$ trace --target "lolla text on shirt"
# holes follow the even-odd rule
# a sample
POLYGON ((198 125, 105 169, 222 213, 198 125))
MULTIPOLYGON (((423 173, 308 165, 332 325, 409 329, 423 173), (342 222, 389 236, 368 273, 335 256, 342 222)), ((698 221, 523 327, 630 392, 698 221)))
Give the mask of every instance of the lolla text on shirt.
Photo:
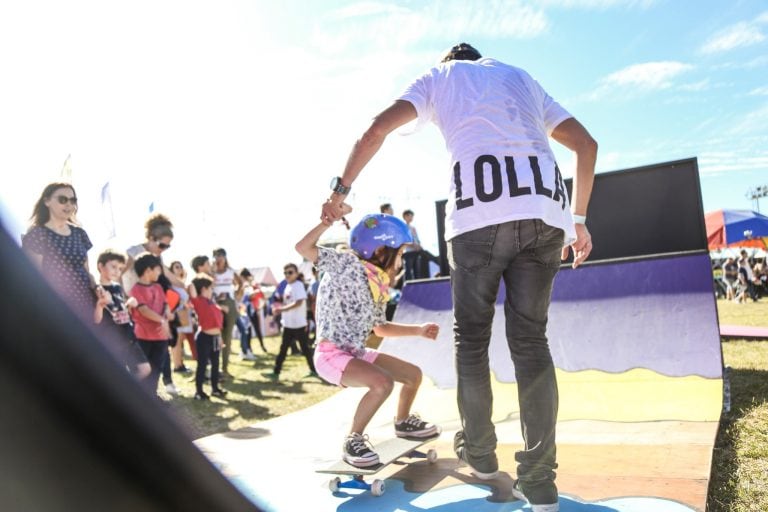
MULTIPOLYGON (((561 209, 565 209, 567 198, 561 172, 555 163, 554 187, 550 189, 544 185, 537 156, 528 156, 534 184, 534 189, 519 186, 518 176, 515 166, 514 158, 510 156, 504 156, 505 168, 510 197, 536 194, 548 197, 554 201, 562 203, 561 209)), ((474 169, 475 192, 479 202, 492 202, 502 196, 504 186, 502 182, 501 167, 499 160, 493 155, 481 155, 475 160, 474 169), (490 167, 490 191, 486 186, 486 166, 490 167)), ((460 162, 456 161, 453 168, 453 173, 456 195, 456 206, 457 210, 473 206, 475 197, 462 197, 462 187, 460 162)))

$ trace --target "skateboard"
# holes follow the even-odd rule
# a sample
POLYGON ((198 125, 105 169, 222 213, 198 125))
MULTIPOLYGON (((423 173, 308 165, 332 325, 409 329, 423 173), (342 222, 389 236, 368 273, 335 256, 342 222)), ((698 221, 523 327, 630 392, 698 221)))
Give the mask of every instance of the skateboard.
POLYGON ((437 453, 435 449, 430 449, 425 453, 418 450, 421 446, 438 438, 440 433, 426 438, 393 438, 379 444, 374 447, 379 456, 380 463, 369 467, 357 467, 349 464, 342 459, 326 469, 317 470, 316 473, 323 473, 352 477, 348 480, 342 481, 340 476, 336 476, 329 481, 328 486, 332 493, 342 488, 364 489, 369 491, 375 496, 381 496, 385 490, 384 480, 376 479, 369 483, 364 480, 365 476, 373 476, 390 464, 404 457, 412 459, 426 459, 430 464, 437 461, 437 453))

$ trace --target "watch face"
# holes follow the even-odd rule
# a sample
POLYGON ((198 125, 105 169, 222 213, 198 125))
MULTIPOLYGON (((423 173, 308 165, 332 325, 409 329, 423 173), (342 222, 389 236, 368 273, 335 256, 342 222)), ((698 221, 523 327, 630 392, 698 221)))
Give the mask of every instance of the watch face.
POLYGON ((331 189, 336 189, 337 186, 340 180, 340 178, 338 177, 333 177, 330 185, 331 189))

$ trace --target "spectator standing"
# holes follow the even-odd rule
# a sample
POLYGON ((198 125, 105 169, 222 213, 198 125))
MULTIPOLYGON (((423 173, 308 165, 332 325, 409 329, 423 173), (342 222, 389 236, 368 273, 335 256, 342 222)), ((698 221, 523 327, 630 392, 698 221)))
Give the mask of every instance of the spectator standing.
POLYGON ((501 280, 506 289, 506 335, 516 375, 525 447, 515 455, 518 466, 512 493, 530 503, 534 512, 553 512, 559 510, 555 473, 556 463, 555 432, 558 407, 557 383, 545 330, 554 278, 570 246, 574 254, 573 268, 581 264, 592 251, 591 237, 585 223, 594 176, 597 144, 584 127, 565 110, 524 70, 482 56, 472 45, 461 43, 451 48, 437 65, 411 83, 404 94, 376 117, 352 149, 343 174, 331 182, 332 193, 321 212, 324 223, 332 223, 343 215, 342 204, 355 180, 392 131, 413 120, 435 122, 443 135, 452 158, 450 199, 446 211, 446 236, 451 273, 456 364, 458 378, 457 397, 462 426, 454 440, 454 451, 481 480, 498 478, 497 440, 491 416, 492 398, 488 351, 496 298, 501 280), (548 139, 548 135, 576 154, 572 206, 548 139))
POLYGON ((268 352, 264 343, 262 328, 262 312, 266 302, 264 294, 259 284, 255 282, 252 274, 246 267, 239 272, 244 284, 244 295, 243 299, 246 305, 246 310, 253 328, 256 336, 264 353, 268 352))
POLYGON ((213 299, 213 278, 203 273, 199 273, 192 281, 196 294, 191 300, 198 317, 200 325, 196 340, 198 351, 197 365, 195 377, 196 392, 194 398, 198 400, 208 400, 209 396, 204 392, 203 387, 207 364, 211 363, 211 379, 212 395, 223 399, 227 392, 219 387, 219 356, 222 345, 221 338, 221 329, 223 325, 224 314, 221 307, 213 299))
POLYGON ((735 290, 737 285, 739 270, 739 266, 733 257, 728 257, 723 266, 723 281, 726 287, 726 300, 735 300, 735 290))
POLYGON ((293 342, 297 340, 306 359, 310 372, 310 376, 317 376, 308 339, 307 326, 307 308, 306 304, 307 296, 305 286, 299 279, 298 267, 294 263, 289 263, 284 266, 284 274, 286 282, 281 305, 275 303, 273 307, 281 316, 281 321, 283 329, 281 345, 275 364, 273 372, 267 376, 272 380, 278 380, 287 353, 293 342))
MULTIPOLYGON (((172 286, 172 288, 179 296, 179 303, 174 312, 175 316, 174 324, 176 327, 176 343, 171 349, 171 360, 174 372, 183 373, 190 373, 191 371, 184 365, 184 341, 186 340, 189 346, 192 358, 196 358, 196 347, 194 337, 195 325, 193 311, 190 302, 190 290, 195 290, 191 284, 188 286, 172 286)), ((182 282, 186 284, 187 275, 183 265, 180 261, 173 261, 170 265, 171 272, 182 282)))
POLYGON ((93 290, 95 283, 89 271, 87 254, 92 244, 86 232, 78 224, 76 217, 78 206, 78 198, 72 185, 68 183, 55 182, 46 186, 34 206, 31 218, 32 224, 22 239, 22 248, 38 267, 49 283, 76 313, 84 320, 90 323, 96 301, 93 290))
POLYGON ((150 365, 151 372, 145 381, 149 391, 156 394, 159 376, 168 357, 168 341, 171 337, 169 322, 173 317, 166 301, 166 295, 158 280, 164 271, 159 257, 145 251, 134 259, 134 270, 138 276, 138 280, 131 289, 130 295, 136 302, 136 306, 132 311, 132 316, 135 326, 135 335, 138 343, 150 365))
POLYGON ((138 276, 133 267, 135 257, 144 252, 148 252, 160 259, 163 272, 159 278, 160 285, 166 290, 174 286, 184 288, 185 284, 162 263, 162 254, 171 247, 174 236, 172 223, 168 217, 160 213, 154 213, 145 222, 145 241, 130 247, 126 250, 128 260, 122 276, 124 290, 128 293, 138 280, 138 276))
POLYGON ((144 353, 137 343, 134 332, 134 325, 131 319, 130 311, 138 304, 134 297, 127 298, 119 282, 126 260, 126 255, 110 249, 106 249, 98 256, 97 267, 99 274, 99 285, 96 289, 97 301, 93 316, 94 322, 105 334, 105 338, 118 341, 119 345, 115 347, 119 361, 141 382, 149 376, 151 369, 144 353))
POLYGON ((224 312, 224 322, 222 328, 222 336, 221 369, 222 377, 228 376, 228 369, 233 331, 238 321, 239 313, 235 298, 242 284, 242 278, 230 267, 227 257, 227 251, 223 248, 218 248, 213 251, 214 262, 213 266, 214 294, 216 302, 221 306, 224 312))
POLYGON ((747 251, 743 249, 740 252, 740 259, 738 260, 739 272, 743 274, 746 288, 746 294, 756 303, 758 299, 755 287, 755 277, 747 251))

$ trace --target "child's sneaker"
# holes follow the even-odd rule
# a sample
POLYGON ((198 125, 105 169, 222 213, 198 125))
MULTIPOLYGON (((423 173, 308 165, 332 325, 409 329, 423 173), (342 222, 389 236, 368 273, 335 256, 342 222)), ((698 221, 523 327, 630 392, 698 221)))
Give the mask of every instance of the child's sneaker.
POLYGON ((379 463, 379 457, 373 450, 368 440, 368 436, 356 433, 352 433, 345 438, 343 449, 343 460, 351 465, 358 467, 367 467, 375 465, 379 463))
POLYGON ((558 495, 557 488, 552 480, 547 480, 530 484, 521 483, 519 479, 515 479, 512 489, 512 494, 517 498, 529 502, 533 512, 559 512, 558 495))
POLYGON ((215 389, 211 392, 212 396, 220 398, 224 398, 226 396, 227 392, 226 390, 219 388, 215 389))
POLYGON ((425 422, 420 418, 418 414, 412 413, 404 420, 395 423, 395 432, 397 437, 412 437, 421 438, 433 436, 439 432, 437 425, 425 422))
POLYGON ((209 400, 209 396, 205 393, 201 391, 202 392, 198 392, 194 395, 194 399, 197 400, 204 401, 209 400))

